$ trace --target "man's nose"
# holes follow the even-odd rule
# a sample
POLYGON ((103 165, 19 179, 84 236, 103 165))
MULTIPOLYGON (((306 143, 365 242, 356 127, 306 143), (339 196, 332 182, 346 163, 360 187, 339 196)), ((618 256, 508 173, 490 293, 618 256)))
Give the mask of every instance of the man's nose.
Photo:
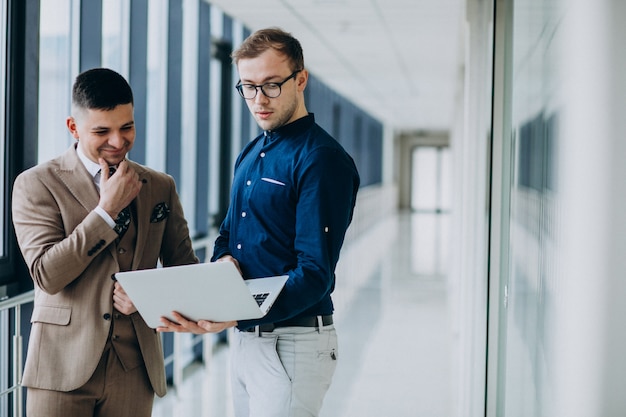
POLYGON ((117 132, 112 132, 108 139, 109 144, 117 148, 120 148, 126 145, 126 140, 123 134, 119 131, 115 131, 117 132))
POLYGON ((264 93, 259 86, 258 88, 257 86, 257 93, 254 99, 255 103, 260 103, 260 102, 264 103, 268 101, 269 101, 269 99, 264 93))

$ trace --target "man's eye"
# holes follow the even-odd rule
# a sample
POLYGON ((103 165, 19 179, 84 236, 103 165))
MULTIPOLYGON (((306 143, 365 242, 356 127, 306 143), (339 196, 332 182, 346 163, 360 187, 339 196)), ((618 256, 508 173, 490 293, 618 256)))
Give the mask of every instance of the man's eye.
POLYGON ((245 90, 250 91, 254 91, 256 88, 256 86, 252 84, 242 84, 242 88, 245 90))
POLYGON ((274 91, 279 89, 279 85, 275 83, 268 83, 264 85, 264 89, 267 91, 274 91))
POLYGON ((94 134, 101 136, 106 134, 109 132, 107 131, 94 131, 94 134))

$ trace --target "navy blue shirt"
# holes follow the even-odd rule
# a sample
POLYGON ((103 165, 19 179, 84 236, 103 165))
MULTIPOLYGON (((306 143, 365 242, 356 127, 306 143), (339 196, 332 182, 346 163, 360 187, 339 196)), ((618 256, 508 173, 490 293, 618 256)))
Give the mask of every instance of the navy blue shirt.
POLYGON ((265 131, 246 146, 238 157, 235 166, 230 205, 215 243, 212 262, 229 253, 238 260, 245 279, 287 274, 289 278, 283 290, 268 314, 263 319, 240 321, 238 327, 243 330, 264 323, 279 322, 287 319, 308 316, 333 314, 331 295, 335 284, 335 269, 347 229, 351 221, 360 180, 354 161, 336 140, 315 123, 314 116, 311 114, 273 131, 265 131))

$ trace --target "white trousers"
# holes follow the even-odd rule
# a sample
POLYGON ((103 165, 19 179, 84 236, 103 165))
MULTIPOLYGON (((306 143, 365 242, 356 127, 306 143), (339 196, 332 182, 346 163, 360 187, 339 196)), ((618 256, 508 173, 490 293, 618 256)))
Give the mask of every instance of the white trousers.
POLYGON ((235 417, 313 417, 318 416, 325 395, 329 387, 336 367, 338 351, 336 330, 332 324, 318 329, 310 327, 291 327, 277 328, 272 332, 260 334, 235 330, 230 344, 231 358, 231 372, 235 417))

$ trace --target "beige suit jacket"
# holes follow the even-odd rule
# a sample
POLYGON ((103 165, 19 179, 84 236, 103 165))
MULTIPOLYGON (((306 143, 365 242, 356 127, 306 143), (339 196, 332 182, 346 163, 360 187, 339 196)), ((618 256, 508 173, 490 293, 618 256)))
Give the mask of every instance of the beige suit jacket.
MULTIPOLYGON (((16 178, 13 190, 13 221, 19 245, 35 285, 34 311, 31 320, 32 325, 22 385, 36 388, 63 391, 73 390, 85 384, 94 372, 107 342, 111 324, 113 281, 110 277, 119 270, 114 242, 118 235, 94 210, 100 198, 91 176, 77 156, 75 145, 59 157, 25 171, 16 178)), ((188 228, 172 177, 131 162, 131 167, 136 170, 144 185, 135 200, 137 215, 137 238, 131 270, 155 268, 159 258, 164 266, 188 264, 197 262, 189 236, 188 228), (164 202, 169 208, 169 215, 158 217, 155 208, 164 202)), ((153 389, 157 395, 164 396, 166 389, 162 349, 159 335, 145 324, 136 312, 132 317, 142 354, 153 389)))

